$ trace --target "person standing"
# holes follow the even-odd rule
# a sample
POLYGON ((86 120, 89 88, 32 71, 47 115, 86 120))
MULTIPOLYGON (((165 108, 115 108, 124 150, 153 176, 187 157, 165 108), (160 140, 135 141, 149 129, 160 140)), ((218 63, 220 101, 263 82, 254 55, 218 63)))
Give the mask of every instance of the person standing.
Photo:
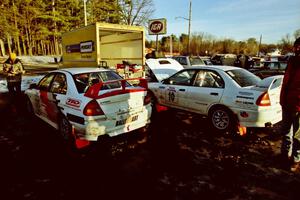
POLYGON ((238 67, 242 67, 242 64, 240 59, 241 57, 241 55, 237 55, 237 57, 235 61, 234 62, 234 66, 238 67))
POLYGON ((300 120, 300 37, 295 40, 293 48, 295 55, 289 59, 288 65, 284 75, 283 82, 281 90, 280 99, 280 103, 282 107, 282 123, 281 132, 283 136, 282 141, 281 154, 284 159, 286 166, 288 166, 290 171, 295 172, 300 172, 300 126, 299 128, 300 120))
POLYGON ((21 61, 17 58, 15 53, 10 53, 9 56, 9 58, 4 62, 3 67, 3 71, 6 76, 7 83, 7 87, 11 95, 17 95, 21 93, 21 87, 22 75, 24 72, 23 67, 21 61))

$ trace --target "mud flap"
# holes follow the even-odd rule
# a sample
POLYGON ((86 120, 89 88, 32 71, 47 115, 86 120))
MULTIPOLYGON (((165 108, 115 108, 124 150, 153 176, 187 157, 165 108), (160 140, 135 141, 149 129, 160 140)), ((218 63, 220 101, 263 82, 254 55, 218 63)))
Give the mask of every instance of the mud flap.
POLYGON ((72 125, 72 135, 74 136, 75 140, 75 145, 77 149, 81 149, 86 147, 90 145, 90 141, 82 139, 78 139, 76 136, 74 127, 72 125))
POLYGON ((165 106, 159 105, 161 104, 156 103, 155 106, 157 112, 165 111, 169 109, 165 106))
POLYGON ((238 125, 238 135, 243 136, 245 136, 247 133, 247 128, 244 126, 238 125))

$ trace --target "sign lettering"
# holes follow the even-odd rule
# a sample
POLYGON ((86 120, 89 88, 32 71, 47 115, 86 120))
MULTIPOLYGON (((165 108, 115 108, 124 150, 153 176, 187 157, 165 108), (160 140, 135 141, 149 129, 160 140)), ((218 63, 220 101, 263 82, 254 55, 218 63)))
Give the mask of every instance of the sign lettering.
POLYGON ((162 34, 166 34, 166 19, 155 19, 153 20, 149 20, 149 25, 148 23, 149 31, 149 35, 155 35, 162 34))

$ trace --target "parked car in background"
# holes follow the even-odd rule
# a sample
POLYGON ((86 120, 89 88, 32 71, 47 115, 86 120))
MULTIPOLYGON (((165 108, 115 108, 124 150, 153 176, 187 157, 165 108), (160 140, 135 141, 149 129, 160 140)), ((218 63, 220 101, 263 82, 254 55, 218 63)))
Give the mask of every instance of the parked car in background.
POLYGON ((95 141, 100 140, 102 136, 106 136, 113 137, 145 127, 150 122, 151 112, 150 98, 147 97, 146 83, 146 79, 141 79, 141 83, 145 87, 135 86, 132 85, 115 72, 107 69, 93 68, 68 68, 50 72, 41 79, 38 84, 34 84, 24 92, 27 98, 26 105, 28 112, 35 115, 58 130, 61 135, 67 140, 70 145, 76 144, 76 140, 95 141))
POLYGON ((235 131, 239 126, 248 127, 266 127, 275 124, 281 120, 281 107, 279 103, 279 97, 283 76, 270 77, 263 80, 244 69, 236 67, 226 66, 204 66, 200 67, 194 67, 186 68, 161 81, 149 83, 148 86, 154 98, 153 102, 157 102, 161 105, 182 110, 193 113, 207 116, 213 128, 217 131, 235 131))
POLYGON ((262 62, 261 63, 261 67, 249 69, 249 71, 263 79, 264 78, 271 76, 278 75, 284 75, 286 67, 287 67, 287 61, 264 61, 262 62))
POLYGON ((234 62, 236 61, 237 57, 235 54, 216 54, 211 57, 211 61, 213 64, 214 65, 223 65, 234 66, 234 62))
POLYGON ((213 64, 210 57, 206 56, 201 56, 200 58, 204 61, 205 65, 213 65, 213 64))
POLYGON ((206 65, 204 61, 198 56, 173 56, 172 58, 176 60, 185 68, 195 66, 204 66, 206 65))

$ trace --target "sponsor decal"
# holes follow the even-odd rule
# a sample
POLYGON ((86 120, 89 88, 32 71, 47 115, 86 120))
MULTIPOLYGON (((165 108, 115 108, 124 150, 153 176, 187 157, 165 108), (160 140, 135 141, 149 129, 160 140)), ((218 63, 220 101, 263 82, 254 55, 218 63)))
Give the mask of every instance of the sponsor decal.
POLYGON ((246 92, 239 92, 240 95, 243 95, 250 96, 248 95, 252 96, 253 94, 254 93, 246 92))
POLYGON ((80 45, 80 52, 83 53, 89 53, 93 52, 93 41, 88 41, 84 42, 81 42, 80 45))
POLYGON ((67 53, 71 53, 80 52, 80 44, 74 44, 70 45, 67 45, 66 47, 66 51, 67 53))
POLYGON ((92 53, 94 49, 94 45, 93 41, 84 41, 86 42, 81 42, 78 44, 76 44, 66 45, 66 52, 69 53, 92 53))
POLYGON ((249 99, 253 100, 255 98, 251 97, 239 96, 235 96, 238 98, 249 99))
POLYGON ((253 105, 254 103, 253 102, 249 102, 245 101, 236 100, 236 103, 245 104, 249 105, 253 105))
POLYGON ((82 101, 75 99, 69 98, 66 100, 66 104, 70 106, 78 108, 79 106, 80 108, 81 102, 82 101))

